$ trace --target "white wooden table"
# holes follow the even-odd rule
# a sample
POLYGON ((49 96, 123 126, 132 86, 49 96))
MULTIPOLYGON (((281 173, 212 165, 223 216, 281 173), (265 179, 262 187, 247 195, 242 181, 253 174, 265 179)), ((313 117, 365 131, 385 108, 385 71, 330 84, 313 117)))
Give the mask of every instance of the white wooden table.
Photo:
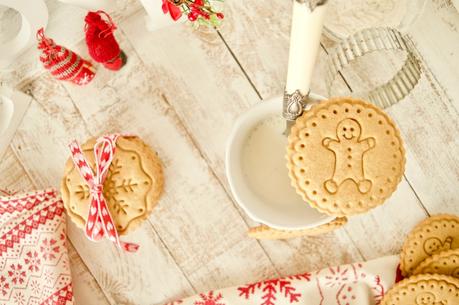
MULTIPOLYGON (((318 237, 308 237, 287 241, 257 241, 246 237, 247 228, 255 224, 235 205, 224 174, 224 149, 226 139, 236 118, 253 104, 282 93, 285 82, 291 7, 288 0, 259 1, 227 0, 224 26, 218 31, 207 29, 195 31, 185 24, 152 33, 145 31, 144 12, 139 2, 118 0, 118 11, 113 15, 119 26, 116 35, 128 57, 128 64, 117 74, 99 67, 96 79, 89 86, 82 88, 54 80, 38 66, 36 52, 31 51, 24 56, 14 73, 8 75, 8 81, 23 90, 30 89, 35 98, 0 165, 0 188, 33 189, 59 185, 64 163, 68 156, 66 145, 74 138, 81 140, 105 133, 124 131, 135 132, 158 151, 165 165, 166 193, 150 218, 127 238, 142 245, 137 254, 122 254, 110 242, 90 243, 73 223, 69 223, 69 242, 76 304, 155 304, 207 290, 354 261, 369 259, 399 252, 405 234, 420 220, 430 214, 444 212, 459 213, 459 14, 448 0, 429 0, 424 14, 409 32, 422 60, 424 73, 419 84, 409 97, 386 110, 398 123, 406 143, 408 161, 405 176, 397 191, 387 203, 365 215, 352 218, 346 228, 318 237)), ((81 21, 86 12, 49 0, 50 14, 49 36, 86 56, 81 21)), ((334 44, 324 36, 313 91, 326 95, 323 77, 324 61, 327 51, 334 44)), ((369 72, 362 70, 345 73, 341 83, 343 94, 358 87, 358 83, 346 82, 351 73, 358 72, 364 77, 369 72)))

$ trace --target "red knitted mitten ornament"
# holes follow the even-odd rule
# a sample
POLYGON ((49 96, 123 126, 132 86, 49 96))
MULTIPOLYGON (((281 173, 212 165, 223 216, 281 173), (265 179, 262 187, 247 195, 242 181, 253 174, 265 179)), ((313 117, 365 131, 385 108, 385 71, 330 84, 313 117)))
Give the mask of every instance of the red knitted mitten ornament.
POLYGON ((42 28, 37 31, 38 48, 41 52, 40 59, 43 65, 56 79, 69 81, 78 85, 84 85, 90 82, 95 77, 94 69, 91 63, 82 58, 74 52, 60 45, 56 45, 52 39, 48 38, 44 35, 44 29, 42 28))
POLYGON ((85 16, 86 26, 86 41, 90 56, 96 61, 103 64, 108 69, 116 71, 121 69, 126 62, 126 57, 124 53, 120 48, 118 43, 114 37, 113 32, 116 28, 116 26, 109 15, 103 11, 99 11, 95 12, 90 12, 85 16), (103 17, 107 18, 105 21, 103 17))

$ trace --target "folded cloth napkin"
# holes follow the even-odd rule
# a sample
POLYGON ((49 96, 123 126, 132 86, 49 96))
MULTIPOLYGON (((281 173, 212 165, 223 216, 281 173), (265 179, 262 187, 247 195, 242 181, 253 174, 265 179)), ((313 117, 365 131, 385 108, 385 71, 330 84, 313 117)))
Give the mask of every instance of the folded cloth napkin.
POLYGON ((50 189, 11 196, 0 196, 0 304, 34 305, 43 304, 69 305, 73 303, 73 297, 69 261, 66 245, 66 224, 63 204, 56 191, 50 189))
POLYGON ((278 279, 267 280, 251 284, 203 293, 189 298, 168 303, 167 305, 259 305, 288 305, 292 304, 309 305, 377 305, 390 287, 395 283, 399 256, 388 256, 371 261, 327 268, 317 272, 305 273, 278 279))

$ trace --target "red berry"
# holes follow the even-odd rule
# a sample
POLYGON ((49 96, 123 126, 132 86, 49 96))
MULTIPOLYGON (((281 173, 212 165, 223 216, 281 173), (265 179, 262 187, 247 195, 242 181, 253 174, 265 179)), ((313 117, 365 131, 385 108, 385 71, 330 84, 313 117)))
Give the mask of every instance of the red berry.
POLYGON ((191 21, 196 21, 198 14, 195 12, 190 12, 188 15, 188 19, 191 21))
POLYGON ((224 18, 224 14, 222 13, 217 13, 216 15, 219 19, 223 19, 224 18))

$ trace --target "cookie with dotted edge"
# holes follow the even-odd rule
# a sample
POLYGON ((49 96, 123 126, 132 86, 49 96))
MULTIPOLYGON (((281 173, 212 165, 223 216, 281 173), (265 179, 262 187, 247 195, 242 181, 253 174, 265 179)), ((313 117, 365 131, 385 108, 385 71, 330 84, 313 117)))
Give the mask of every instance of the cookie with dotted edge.
POLYGON ((260 239, 269 239, 273 240, 284 239, 290 239, 305 236, 314 236, 324 234, 330 232, 339 228, 345 225, 349 220, 345 217, 339 217, 328 223, 316 227, 300 230, 281 230, 275 229, 265 225, 261 225, 256 227, 250 228, 248 233, 249 237, 260 239))
POLYGON ((428 257, 443 251, 459 248, 459 217, 452 215, 443 214, 430 217, 421 222, 408 234, 401 251, 401 257, 400 268, 404 276, 412 274, 417 266, 428 257))
POLYGON ((459 280, 453 277, 443 275, 431 274, 424 274, 411 277, 403 280, 394 285, 383 298, 380 304, 383 305, 399 305, 403 304, 424 305, 448 305, 459 304, 459 280))
POLYGON ((444 251, 427 258, 417 266, 413 273, 414 275, 423 274, 441 274, 451 276, 459 279, 459 249, 450 250, 444 251))
POLYGON ((399 131, 392 119, 382 110, 371 104, 361 100, 350 98, 334 98, 317 104, 303 114, 295 123, 288 138, 287 159, 287 165, 291 181, 298 194, 313 207, 324 213, 335 216, 347 216, 365 212, 383 203, 396 189, 403 175, 405 166, 405 152, 399 131))
MULTIPOLYGON (((104 183, 104 195, 119 235, 123 235, 132 230, 147 218, 157 204, 163 192, 164 184, 163 172, 161 162, 156 153, 138 137, 130 136, 122 136, 117 139, 115 153, 104 183)), ((61 184, 61 193, 65 208, 69 216, 78 227, 84 228, 88 214, 90 202, 90 195, 89 188, 81 176, 70 157, 66 164, 64 175, 61 184)), ((93 150, 96 141, 95 137, 82 145, 83 153, 94 171, 95 160, 93 150)))

